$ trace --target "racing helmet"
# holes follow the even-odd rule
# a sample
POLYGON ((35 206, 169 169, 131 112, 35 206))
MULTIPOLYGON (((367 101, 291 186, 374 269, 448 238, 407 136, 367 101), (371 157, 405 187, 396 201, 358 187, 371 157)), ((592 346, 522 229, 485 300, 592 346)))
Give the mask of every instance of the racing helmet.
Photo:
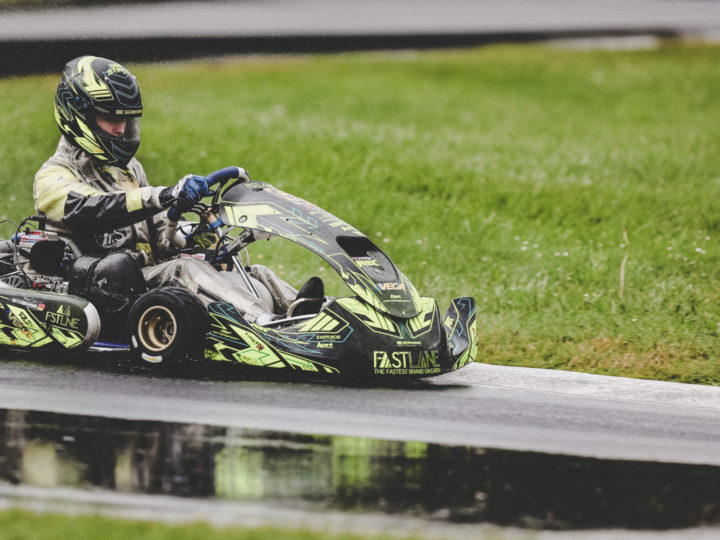
POLYGON ((83 56, 74 59, 66 64, 55 97, 55 119, 60 131, 71 143, 87 152, 94 158, 103 163, 125 167, 136 152, 140 143, 140 122, 143 108, 140 91, 136 79, 126 68, 111 60, 93 56, 83 56), (99 114, 126 119, 123 135, 113 135, 100 128, 95 120, 99 114))

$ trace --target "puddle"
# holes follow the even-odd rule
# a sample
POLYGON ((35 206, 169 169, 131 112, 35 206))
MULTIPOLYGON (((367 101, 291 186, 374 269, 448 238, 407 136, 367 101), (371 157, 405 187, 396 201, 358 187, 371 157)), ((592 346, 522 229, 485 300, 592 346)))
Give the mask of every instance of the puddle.
POLYGON ((35 486, 114 490, 119 492, 217 498, 224 500, 278 502, 331 509, 377 511, 455 522, 484 523, 540 529, 617 528, 638 529, 668 529, 720 524, 720 467, 601 460, 534 453, 335 436, 317 436, 258 431, 193 424, 134 421, 17 410, 0 410, 0 482, 35 486))

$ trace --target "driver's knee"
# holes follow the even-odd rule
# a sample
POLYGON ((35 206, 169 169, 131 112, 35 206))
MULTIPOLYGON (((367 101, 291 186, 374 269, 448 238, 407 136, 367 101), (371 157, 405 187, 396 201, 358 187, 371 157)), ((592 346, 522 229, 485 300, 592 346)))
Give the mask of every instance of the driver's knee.
POLYGON ((127 253, 118 252, 110 254, 101 259, 95 270, 95 279, 109 290, 119 294, 124 294, 139 295, 146 291, 146 286, 142 272, 136 259, 127 253))
POLYGON ((146 291, 146 285, 138 263, 130 254, 118 252, 101 257, 89 256, 82 256, 75 260, 70 269, 69 292, 86 298, 93 302, 100 311, 113 313, 118 312, 129 306, 139 295, 146 291))

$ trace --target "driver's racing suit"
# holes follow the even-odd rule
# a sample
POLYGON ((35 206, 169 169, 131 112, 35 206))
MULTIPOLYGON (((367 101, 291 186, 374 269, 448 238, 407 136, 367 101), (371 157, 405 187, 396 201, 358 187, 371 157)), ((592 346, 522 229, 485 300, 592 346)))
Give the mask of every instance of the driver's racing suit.
POLYGON ((47 218, 47 229, 56 231, 71 238, 83 254, 101 258, 120 252, 130 255, 141 268, 147 286, 151 288, 161 285, 175 285, 184 287, 199 295, 206 303, 219 300, 231 302, 252 322, 259 314, 269 312, 284 313, 298 292, 265 267, 258 265, 252 267, 251 276, 263 284, 270 294, 261 294, 263 300, 250 293, 240 276, 233 272, 217 272, 209 263, 193 258, 180 258, 165 260, 174 253, 169 237, 176 229, 170 225, 159 197, 163 187, 150 186, 140 162, 134 158, 123 168, 102 164, 61 137, 57 150, 37 172, 34 183, 34 196, 36 211, 47 218))

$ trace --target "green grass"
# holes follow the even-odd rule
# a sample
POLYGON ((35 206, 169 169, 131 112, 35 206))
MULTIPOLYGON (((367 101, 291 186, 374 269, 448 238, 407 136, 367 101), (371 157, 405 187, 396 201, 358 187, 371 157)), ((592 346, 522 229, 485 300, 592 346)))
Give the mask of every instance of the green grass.
MULTIPOLYGON (((0 540, 96 540, 100 538, 108 540, 291 540, 386 540, 402 538, 409 540, 417 537, 394 529, 391 534, 357 534, 322 532, 274 527, 251 528, 229 527, 214 527, 204 523, 173 525, 157 522, 117 519, 96 514, 82 515, 62 515, 50 513, 38 513, 13 509, 0 512, 0 540)), ((502 528, 484 525, 478 525, 472 538, 477 540, 534 539, 538 535, 533 531, 526 531, 520 537, 515 529, 506 533, 502 528)), ((428 534, 421 534, 420 538, 427 538, 428 534)))
POLYGON ((215 528, 203 523, 196 523, 184 525, 172 525, 143 521, 132 521, 109 518, 98 515, 70 516, 14 510, 0 512, 0 540, 92 540, 100 538, 107 540, 202 540, 210 538, 214 540, 276 540, 281 538, 285 540, 360 540, 368 538, 389 539, 391 536, 368 536, 297 531, 275 528, 242 529, 238 528, 215 528))
MULTIPOLYGON (((169 185, 188 172, 205 173, 230 164, 243 165, 256 177, 312 201, 358 227, 385 249, 422 293, 436 297, 443 308, 452 296, 475 295, 480 307, 480 361, 699 383, 720 384, 718 356, 720 201, 720 47, 667 44, 654 51, 628 52, 557 50, 540 46, 498 46, 466 51, 267 58, 130 66, 141 82, 146 110, 140 156, 153 183, 169 185), (624 289, 619 288, 624 257, 624 289)), ((0 213, 17 220, 32 212, 31 189, 33 173, 53 151, 58 135, 51 116, 56 76, 0 79, 2 190, 0 213)), ((276 240, 255 250, 255 262, 266 262, 297 285, 310 274, 329 275, 318 262, 276 240)), ((344 292, 331 283, 332 293, 344 292)))

